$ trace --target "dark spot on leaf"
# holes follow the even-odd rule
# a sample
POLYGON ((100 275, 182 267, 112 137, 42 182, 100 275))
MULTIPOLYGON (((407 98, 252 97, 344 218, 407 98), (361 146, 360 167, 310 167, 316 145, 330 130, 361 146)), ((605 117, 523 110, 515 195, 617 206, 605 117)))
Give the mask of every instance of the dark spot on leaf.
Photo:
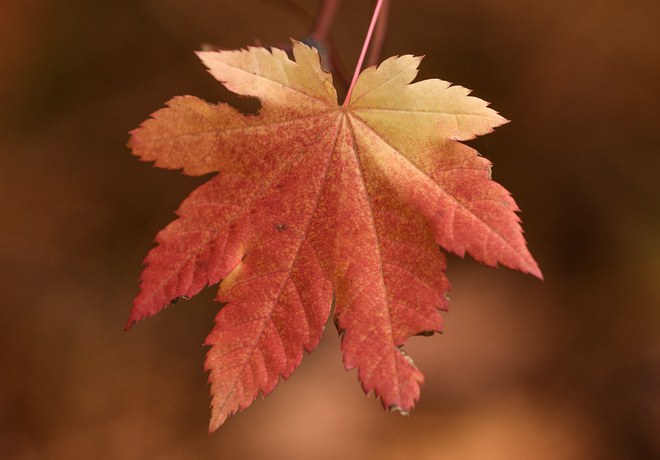
POLYGON ((413 366, 415 366, 413 361, 411 357, 407 354, 403 348, 403 345, 404 344, 396 346, 396 347, 401 354, 406 360, 407 361, 413 366))
POLYGON ((387 409, 391 412, 398 412, 402 415, 406 415, 404 416, 410 415, 410 411, 403 410, 403 409, 395 405, 390 405, 387 409))
POLYGON ((428 337, 433 336, 435 333, 436 332, 432 330, 428 330, 426 331, 422 331, 416 334, 417 336, 421 336, 428 337))
POLYGON ((342 335, 344 331, 340 326, 339 322, 339 318, 336 316, 334 316, 333 319, 334 325, 338 332, 339 337, 340 336, 342 335))
POLYGON ((283 223, 277 223, 274 227, 278 232, 282 232, 286 230, 286 225, 283 223))

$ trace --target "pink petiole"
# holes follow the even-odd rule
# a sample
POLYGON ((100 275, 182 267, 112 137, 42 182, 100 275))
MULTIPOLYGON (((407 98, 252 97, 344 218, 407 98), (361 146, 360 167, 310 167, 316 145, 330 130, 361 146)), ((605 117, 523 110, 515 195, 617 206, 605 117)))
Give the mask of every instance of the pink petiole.
POLYGON ((352 91, 360 73, 370 42, 384 0, 378 0, 376 5, 366 37, 354 73, 351 83, 342 106, 346 107, 349 104, 352 91))

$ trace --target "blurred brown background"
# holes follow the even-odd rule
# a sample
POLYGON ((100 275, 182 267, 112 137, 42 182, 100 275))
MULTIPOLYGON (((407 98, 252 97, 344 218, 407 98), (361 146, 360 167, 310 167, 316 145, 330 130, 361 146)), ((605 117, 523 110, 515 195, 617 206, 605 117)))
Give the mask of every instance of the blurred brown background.
MULTIPOLYGON (((280 44, 309 33, 310 21, 286 1, 160 0, 103 1, 65 0, 0 0, 0 373, 0 457, 14 459, 361 459, 660 459, 660 138, 660 1, 652 0, 461 1, 393 0, 384 55, 425 54, 421 78, 439 77, 469 87, 514 122, 472 143, 495 164, 494 178, 511 190, 520 206, 530 247, 545 272, 546 282, 450 256, 448 272, 454 288, 444 336, 411 339, 408 350, 427 377, 421 401, 410 418, 384 412, 373 398, 362 395, 355 373, 343 371, 336 332, 330 325, 321 344, 289 381, 208 436, 208 399, 201 346, 218 306, 212 303, 213 290, 166 311, 125 334, 122 330, 144 258, 157 231, 170 221, 179 202, 204 178, 189 178, 136 161, 125 147, 129 132, 173 95, 193 94, 215 102, 230 97, 205 71, 192 52, 207 42, 228 49, 253 43, 280 44)), ((371 13, 371 0, 343 2, 332 33, 347 69, 354 65, 371 13)), ((293 3, 315 15, 319 1, 297 0, 293 3)))

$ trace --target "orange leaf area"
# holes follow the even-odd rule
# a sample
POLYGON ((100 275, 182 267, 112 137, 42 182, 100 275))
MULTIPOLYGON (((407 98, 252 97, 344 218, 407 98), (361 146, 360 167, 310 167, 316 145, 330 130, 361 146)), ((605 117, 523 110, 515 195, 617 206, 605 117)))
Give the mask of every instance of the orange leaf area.
POLYGON ((541 278, 541 272, 526 247, 513 200, 504 188, 490 179, 490 163, 460 141, 487 133, 507 121, 464 88, 436 79, 413 83, 421 58, 410 56, 393 57, 361 73, 347 107, 339 106, 330 74, 323 70, 316 50, 294 40, 292 61, 283 50, 254 49, 197 53, 212 75, 233 93, 259 98, 262 107, 257 115, 246 115, 226 104, 213 105, 191 96, 176 97, 133 132, 129 143, 135 155, 164 169, 182 169, 187 175, 218 174, 192 193, 177 210, 178 218, 157 235, 157 246, 147 256, 140 289, 126 327, 159 311, 180 297, 191 298, 206 286, 221 282, 217 299, 224 304, 205 343, 210 346, 206 360, 212 396, 211 430, 215 430, 232 414, 249 406, 259 393, 268 394, 299 365, 304 350, 310 351, 318 344, 333 305, 346 368, 356 368, 365 393, 374 391, 385 407, 408 413, 418 400, 423 376, 401 348, 409 336, 441 330, 449 285, 444 255, 438 246, 462 256, 466 253, 488 266, 500 264, 541 278))

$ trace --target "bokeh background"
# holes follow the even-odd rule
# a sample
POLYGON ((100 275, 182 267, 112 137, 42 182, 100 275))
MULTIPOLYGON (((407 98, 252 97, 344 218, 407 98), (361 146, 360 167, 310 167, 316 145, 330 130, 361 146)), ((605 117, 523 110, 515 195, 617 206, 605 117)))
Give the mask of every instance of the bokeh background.
MULTIPOLYGON (((450 255, 448 272, 454 286, 445 335, 412 339, 407 349, 427 377, 420 403, 410 418, 384 412, 377 401, 362 394, 355 373, 343 371, 336 332, 330 324, 321 344, 288 382, 210 435, 206 433, 209 414, 203 343, 217 309, 211 288, 194 300, 180 303, 127 333, 121 331, 138 284, 141 262, 156 232, 172 219, 179 202, 205 178, 189 178, 139 162, 126 149, 127 133, 174 95, 193 94, 211 101, 236 101, 209 76, 192 52, 207 43, 230 49, 254 43, 286 44, 289 37, 305 38, 320 4, 317 0, 203 0, 0 0, 0 457, 12 459, 456 459, 660 459, 660 122, 660 2, 656 0, 476 0, 470 1, 392 0, 384 54, 426 54, 420 77, 439 77, 471 88, 513 122, 471 143, 495 164, 493 177, 511 190, 520 206, 530 248, 545 272, 545 283, 504 269, 493 270, 450 255)), ((346 68, 353 68, 371 15, 372 1, 344 1, 331 32, 346 68)))

